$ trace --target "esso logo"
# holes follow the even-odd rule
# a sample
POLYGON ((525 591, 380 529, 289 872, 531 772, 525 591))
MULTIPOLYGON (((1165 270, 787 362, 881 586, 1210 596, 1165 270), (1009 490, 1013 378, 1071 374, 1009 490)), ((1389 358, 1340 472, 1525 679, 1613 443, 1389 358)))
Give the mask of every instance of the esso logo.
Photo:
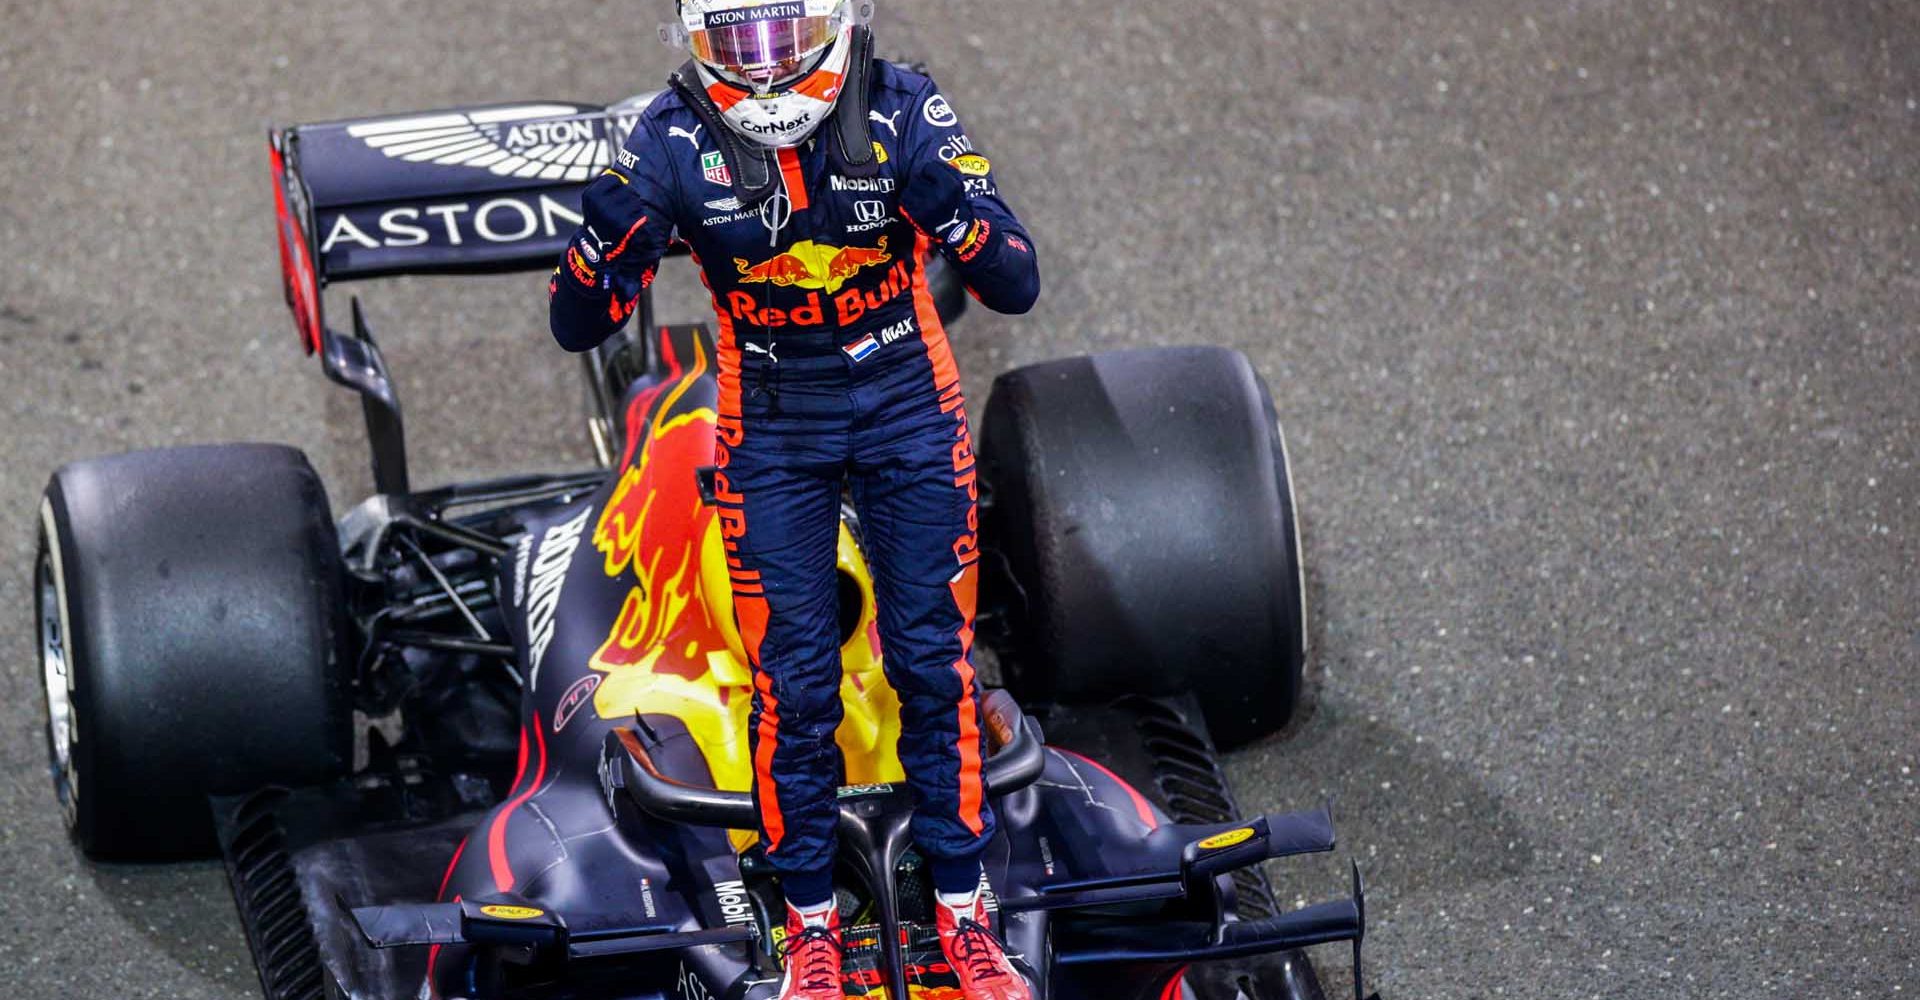
POLYGON ((951 108, 946 98, 940 94, 936 94, 926 102, 923 108, 923 117, 931 125, 941 128, 951 127, 957 124, 957 117, 951 108))

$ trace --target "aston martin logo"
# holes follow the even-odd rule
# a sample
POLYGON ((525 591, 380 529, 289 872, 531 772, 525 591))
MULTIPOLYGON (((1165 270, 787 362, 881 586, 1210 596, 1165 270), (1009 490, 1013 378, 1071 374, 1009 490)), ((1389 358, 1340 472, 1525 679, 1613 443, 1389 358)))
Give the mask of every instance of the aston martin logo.
POLYGON ((527 105, 462 112, 451 112, 350 125, 347 132, 388 157, 411 162, 482 169, 499 176, 559 181, 587 181, 610 164, 611 148, 600 132, 599 117, 580 117, 576 108, 556 105, 527 105))

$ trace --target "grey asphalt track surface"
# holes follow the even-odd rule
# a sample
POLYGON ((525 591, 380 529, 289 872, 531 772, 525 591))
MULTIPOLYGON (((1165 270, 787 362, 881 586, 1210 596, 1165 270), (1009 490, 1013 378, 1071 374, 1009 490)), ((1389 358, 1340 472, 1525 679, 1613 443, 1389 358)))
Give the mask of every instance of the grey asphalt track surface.
MULTIPOLYGON (((1677 0, 920 3, 882 2, 883 52, 929 61, 1039 241, 1048 288, 1031 317, 970 316, 954 336, 977 405, 997 370, 1112 347, 1211 341, 1244 349, 1270 382, 1289 434, 1306 531, 1319 683, 1312 713, 1287 736, 1227 762, 1250 809, 1294 808, 1336 795, 1345 839, 1372 882, 1371 970, 1387 997, 1895 997, 1920 991, 1920 698, 1920 370, 1920 55, 1920 7, 1908 2, 1677 0)), ((0 607, 0 830, 0 986, 10 997, 248 997, 257 989, 218 868, 90 866, 64 842, 46 778, 28 580, 38 490, 58 463, 97 453, 190 442, 261 438, 305 447, 343 508, 369 490, 357 404, 300 355, 279 297, 263 134, 269 124, 527 98, 610 100, 656 86, 675 59, 650 39, 664 2, 254 3, 0 2, 0 607)), ((525 275, 474 280, 395 280, 359 289, 401 379, 422 482, 588 463, 576 370, 544 334, 543 278, 525 275)), ((1332 895, 1343 872, 1333 860, 1286 869, 1287 898, 1332 895)), ((705 308, 686 269, 665 278, 664 317, 696 320, 705 308)))

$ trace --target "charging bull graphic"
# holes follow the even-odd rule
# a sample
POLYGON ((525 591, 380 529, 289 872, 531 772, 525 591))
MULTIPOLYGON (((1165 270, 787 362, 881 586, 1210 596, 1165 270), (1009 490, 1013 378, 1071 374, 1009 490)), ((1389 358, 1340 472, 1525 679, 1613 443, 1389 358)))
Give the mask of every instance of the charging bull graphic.
POLYGON ((807 240, 795 244, 786 251, 756 266, 741 258, 734 258, 743 283, 769 283, 781 287, 795 286, 806 289, 821 289, 832 295, 838 292, 846 282, 867 267, 885 265, 893 259, 887 251, 887 237, 882 237, 875 248, 839 247, 807 240))
MULTIPOLYGON (((636 394, 628 407, 628 437, 616 484, 584 540, 599 552, 604 577, 627 590, 619 611, 560 707, 570 715, 587 704, 602 721, 626 721, 640 708, 679 719, 700 748, 717 787, 743 791, 752 782, 746 731, 753 679, 740 639, 717 509, 706 504, 693 471, 713 464, 716 419, 710 356, 704 343, 688 343, 687 366, 680 374, 636 394)), ((846 756, 850 781, 898 781, 903 773, 897 757, 898 702, 883 676, 869 571, 852 535, 842 530, 838 567, 861 596, 857 623, 842 648, 844 719, 837 738, 846 756)), ((742 847, 752 836, 742 833, 736 839, 742 847)))

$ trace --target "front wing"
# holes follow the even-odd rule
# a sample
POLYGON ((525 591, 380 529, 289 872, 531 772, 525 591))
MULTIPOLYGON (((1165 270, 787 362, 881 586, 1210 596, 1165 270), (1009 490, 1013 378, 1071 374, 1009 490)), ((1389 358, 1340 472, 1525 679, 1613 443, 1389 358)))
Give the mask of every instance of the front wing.
MULTIPOLYGON (((674 928, 608 924, 556 914, 498 920, 482 911, 497 901, 430 904, 393 902, 435 899, 446 863, 491 800, 485 781, 470 777, 407 779, 215 800, 221 839, 241 916, 269 1000, 414 997, 424 976, 427 947, 457 943, 562 949, 568 959, 645 959, 669 951, 738 945, 749 935, 727 927, 689 933, 674 928)), ((1113 870, 1058 878, 1023 862, 1016 846, 995 876, 1003 912, 1010 921, 1047 920, 1053 948, 1050 996, 1078 997, 1120 970, 1178 970, 1194 962, 1191 979, 1252 956, 1275 956, 1286 975, 1264 987, 1275 1000, 1318 1000, 1320 993, 1302 947, 1336 941, 1352 941, 1357 985, 1365 900, 1356 867, 1351 897, 1283 913, 1275 906, 1261 866, 1265 860, 1333 850, 1336 841, 1328 808, 1237 821, 1214 818, 1232 811, 1232 796, 1198 732, 1177 733, 1188 714, 1164 703, 1144 701, 1121 709, 1046 716, 1055 738, 1106 758, 1155 800, 1130 804, 1160 817, 1159 826, 1132 842, 1095 831, 1113 870), (1211 785, 1196 772, 1201 763, 1215 775, 1211 785)), ((665 998, 675 984, 628 982, 618 996, 665 998)), ((1114 773, 1071 751, 1049 750, 1063 762, 1081 759, 1139 799, 1114 773)), ((1071 778, 1088 785, 1083 766, 1071 778)))

